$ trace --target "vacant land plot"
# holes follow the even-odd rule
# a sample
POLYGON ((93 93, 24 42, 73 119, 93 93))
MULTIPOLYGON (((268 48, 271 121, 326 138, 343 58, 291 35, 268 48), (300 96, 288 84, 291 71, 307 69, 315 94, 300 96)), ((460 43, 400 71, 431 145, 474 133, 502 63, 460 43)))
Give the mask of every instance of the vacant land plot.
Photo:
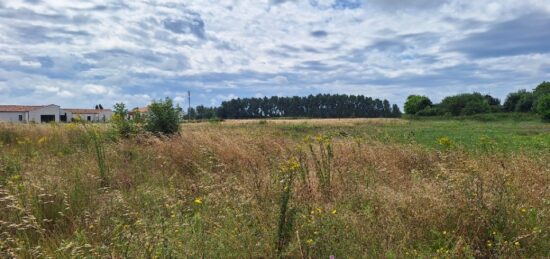
POLYGON ((323 258, 333 255, 337 258, 498 257, 550 257, 550 125, 532 121, 504 121, 490 122, 438 120, 428 121, 373 119, 327 120, 255 120, 184 124, 180 135, 169 137, 143 135, 125 139, 119 137, 107 127, 99 128, 89 125, 0 125, 0 257, 113 257, 117 258, 228 257, 240 258, 281 256, 323 258))

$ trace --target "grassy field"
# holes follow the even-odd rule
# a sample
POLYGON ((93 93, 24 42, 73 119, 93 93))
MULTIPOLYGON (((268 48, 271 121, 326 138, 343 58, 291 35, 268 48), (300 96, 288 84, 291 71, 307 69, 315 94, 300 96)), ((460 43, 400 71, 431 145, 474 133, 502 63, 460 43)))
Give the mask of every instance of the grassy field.
POLYGON ((142 135, 126 139, 119 138, 107 125, 22 125, 0 124, 0 258, 180 258, 184 257, 223 258, 293 257, 300 258, 402 258, 459 258, 470 257, 493 258, 550 258, 550 125, 533 120, 501 120, 490 122, 466 120, 330 119, 326 120, 238 120, 222 122, 183 124, 181 135, 169 137, 142 135))

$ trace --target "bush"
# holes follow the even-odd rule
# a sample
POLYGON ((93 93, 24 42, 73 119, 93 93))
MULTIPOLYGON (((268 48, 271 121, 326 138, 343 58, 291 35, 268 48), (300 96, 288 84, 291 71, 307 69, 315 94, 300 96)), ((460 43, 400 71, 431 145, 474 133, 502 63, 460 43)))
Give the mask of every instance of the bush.
POLYGON ((417 113, 422 110, 426 109, 426 108, 431 106, 432 104, 431 100, 428 97, 424 96, 415 95, 412 95, 408 96, 407 100, 404 106, 404 109, 407 114, 411 114, 413 115, 417 113))
POLYGON ((155 101, 149 106, 149 113, 147 117, 146 124, 146 129, 152 133, 161 134, 173 134, 179 132, 179 128, 181 120, 181 108, 178 106, 174 107, 172 99, 167 97, 163 102, 163 100, 155 101))
POLYGON ((444 111, 441 108, 434 106, 430 107, 427 107, 424 109, 416 113, 417 116, 439 116, 444 115, 444 111))
POLYGON ((454 116, 463 115, 471 115, 481 113, 485 113, 490 111, 490 107, 488 102, 486 98, 479 93, 474 93, 472 94, 461 94, 453 96, 447 97, 442 101, 441 106, 444 110, 454 116))
POLYGON ((137 127, 134 122, 127 119, 128 115, 128 111, 124 103, 118 103, 114 105, 114 114, 111 120, 116 131, 120 136, 127 138, 131 135, 137 133, 137 127))
POLYGON ((539 97, 537 107, 537 112, 542 115, 544 121, 550 122, 550 93, 549 93, 539 97))

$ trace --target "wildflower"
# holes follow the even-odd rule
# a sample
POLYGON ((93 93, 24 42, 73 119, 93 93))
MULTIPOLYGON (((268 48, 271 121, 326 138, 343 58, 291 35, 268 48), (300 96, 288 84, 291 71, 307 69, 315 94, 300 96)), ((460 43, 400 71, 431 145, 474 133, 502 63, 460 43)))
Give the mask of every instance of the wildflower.
POLYGON ((527 209, 525 208, 521 208, 521 210, 519 210, 523 213, 526 213, 527 211, 527 209))
POLYGON ((43 136, 45 137, 41 137, 38 141, 37 143, 39 144, 37 145, 41 145, 47 141, 47 137, 43 136))
POLYGON ((515 241, 517 242, 514 242, 514 245, 518 247, 520 246, 520 242, 519 241, 515 241))
POLYGON ((196 197, 198 198, 195 198, 194 203, 199 205, 202 204, 202 199, 200 197, 196 197))
POLYGON ((443 231, 442 234, 445 235, 447 234, 447 231, 443 231))
POLYGON ((306 243, 310 246, 313 245, 314 241, 312 239, 308 239, 307 241, 306 239, 306 243))
POLYGON ((452 141, 447 137, 446 136, 438 138, 437 142, 442 146, 447 147, 447 148, 452 146, 453 145, 452 141))
POLYGON ((330 212, 333 214, 333 215, 337 213, 337 210, 335 209, 330 212))

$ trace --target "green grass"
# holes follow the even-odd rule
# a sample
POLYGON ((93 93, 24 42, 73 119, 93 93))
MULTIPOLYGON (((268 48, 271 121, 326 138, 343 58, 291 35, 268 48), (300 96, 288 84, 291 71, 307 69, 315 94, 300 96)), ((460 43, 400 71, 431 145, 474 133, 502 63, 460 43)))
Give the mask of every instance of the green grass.
POLYGON ((418 144, 431 149, 439 149, 443 148, 438 142, 438 138, 447 137, 459 147, 468 151, 485 150, 497 150, 501 152, 537 152, 541 150, 550 148, 550 124, 532 120, 523 121, 505 120, 493 122, 483 122, 475 120, 452 120, 432 119, 430 120, 409 120, 403 124, 379 124, 359 123, 353 126, 322 126, 305 123, 298 124, 276 125, 276 127, 286 135, 298 138, 318 133, 330 134, 343 137, 352 136, 370 139, 387 143, 395 143, 406 144, 411 143, 418 144))

